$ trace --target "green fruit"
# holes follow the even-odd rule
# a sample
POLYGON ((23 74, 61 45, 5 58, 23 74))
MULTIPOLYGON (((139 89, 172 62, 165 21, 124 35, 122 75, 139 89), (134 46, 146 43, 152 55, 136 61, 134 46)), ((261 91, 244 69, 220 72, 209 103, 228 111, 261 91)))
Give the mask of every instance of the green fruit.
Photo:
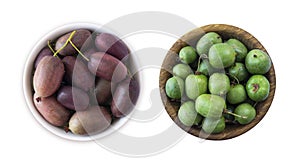
POLYGON ((205 118, 202 123, 202 128, 204 132, 209 133, 214 133, 212 134, 221 133, 225 128, 225 118, 223 117, 219 118, 221 119, 205 118))
POLYGON ((268 72, 271 67, 271 60, 268 54, 265 52, 261 50, 257 49, 252 49, 247 55, 245 60, 245 64, 248 71, 252 74, 264 74, 268 72))
POLYGON ((217 43, 219 44, 215 44, 209 49, 208 58, 209 56, 209 61, 212 66, 216 68, 225 68, 231 66, 235 61, 236 52, 234 50, 229 44, 225 43, 217 43))
POLYGON ((170 78, 167 80, 165 88, 167 96, 174 99, 180 99, 182 96, 184 92, 184 81, 179 77, 175 76, 171 78, 170 78))
POLYGON ((270 85, 268 79, 262 75, 254 75, 248 79, 246 86, 246 90, 249 97, 251 99, 256 102, 265 100, 269 95, 270 87, 270 85))
POLYGON ((236 62, 235 64, 231 66, 228 70, 229 75, 236 78, 240 81, 243 81, 248 78, 249 74, 244 64, 242 63, 236 62))
POLYGON ((222 73, 215 73, 211 75, 209 79, 208 86, 209 90, 211 94, 220 95, 224 95, 229 91, 230 87, 230 81, 227 75, 226 75, 222 73))
POLYGON ((188 75, 185 81, 185 90, 186 94, 189 98, 194 100, 199 96, 207 92, 207 88, 208 80, 206 76, 204 75, 188 75))
POLYGON ((212 67, 207 59, 204 59, 200 64, 198 67, 197 71, 207 76, 208 76, 214 73, 214 71, 215 73, 217 69, 216 69, 212 67))
POLYGON ((219 34, 218 34, 214 32, 210 32, 208 33, 207 33, 199 39, 199 40, 196 45, 196 48, 198 55, 206 54, 207 55, 210 48, 213 44, 220 43, 222 42, 222 39, 219 34))
POLYGON ((235 114, 241 116, 239 117, 235 116, 235 120, 239 122, 241 124, 246 124, 250 123, 254 119, 256 115, 256 111, 251 105, 247 103, 243 103, 236 107, 235 111, 234 112, 235 114))
POLYGON ((213 118, 217 119, 221 117, 222 115, 223 110, 226 106, 225 100, 221 97, 216 95, 206 94, 202 94, 196 99, 195 106, 196 111, 200 114, 205 117, 213 118))
POLYGON ((181 62, 186 63, 184 64, 189 64, 194 62, 196 60, 197 56, 196 50, 194 48, 190 46, 185 46, 187 47, 184 47, 180 50, 179 55, 181 62))
POLYGON ((192 101, 188 101, 184 103, 180 106, 180 108, 178 112, 178 117, 181 123, 185 125, 186 126, 198 125, 202 119, 202 116, 197 113, 195 109, 195 103, 192 101))
POLYGON ((239 84, 233 86, 231 86, 229 92, 227 94, 227 101, 231 104, 238 104, 246 100, 247 96, 246 91, 243 85, 239 84))
POLYGON ((180 77, 180 78, 184 79, 189 75, 193 73, 193 72, 189 65, 183 64, 178 64, 174 66, 172 72, 173 70, 173 75, 176 76, 180 77))
POLYGON ((243 62, 248 52, 247 48, 246 47, 243 43, 236 39, 229 39, 226 43, 230 45, 235 51, 237 55, 236 56, 236 61, 243 62))

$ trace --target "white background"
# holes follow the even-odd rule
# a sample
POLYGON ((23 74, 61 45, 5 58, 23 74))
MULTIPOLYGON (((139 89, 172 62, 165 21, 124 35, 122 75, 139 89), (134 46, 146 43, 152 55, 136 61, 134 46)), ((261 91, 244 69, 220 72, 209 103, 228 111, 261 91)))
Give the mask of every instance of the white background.
MULTIPOLYGON (((0 127, 1 131, 0 150, 0 164, 72 164, 76 165, 91 164, 149 164, 168 163, 185 164, 189 163, 198 164, 206 163, 219 164, 269 164, 273 163, 282 164, 299 164, 299 154, 298 150, 300 146, 299 121, 300 111, 297 103, 299 90, 298 78, 299 72, 299 20, 299 7, 295 2, 287 0, 283 1, 264 1, 260 0, 242 1, 234 1, 230 0, 222 1, 169 1, 156 0, 146 1, 107 1, 63 1, 59 0, 43 1, 35 1, 31 0, 21 1, 10 0, 1 2, 0 9, 1 24, 0 28, 1 62, 0 66, 1 76, 1 108, 0 127), (75 142, 62 139, 51 134, 38 124, 28 109, 23 97, 22 84, 22 77, 25 61, 34 45, 42 36, 56 27, 73 22, 89 22, 103 24, 124 15, 142 11, 160 11, 167 12, 181 16, 198 26, 214 23, 223 23, 235 25, 248 31, 258 38, 270 54, 276 69, 277 83, 276 94, 272 105, 267 115, 256 127, 245 134, 234 139, 223 141, 206 141, 202 143, 195 137, 188 135, 181 141, 173 147, 166 151, 156 155, 144 158, 131 158, 118 155, 107 150, 92 142, 75 142)), ((169 48, 173 43, 164 43, 165 49, 169 48)), ((167 120, 166 125, 171 121, 167 120)), ((147 129, 143 130, 148 133, 147 129)))

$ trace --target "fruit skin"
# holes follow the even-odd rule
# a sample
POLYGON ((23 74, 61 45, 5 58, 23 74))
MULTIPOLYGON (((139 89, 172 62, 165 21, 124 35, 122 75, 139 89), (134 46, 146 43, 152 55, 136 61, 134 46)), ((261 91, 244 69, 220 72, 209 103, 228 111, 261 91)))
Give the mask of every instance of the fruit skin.
POLYGON ((173 99, 180 99, 182 96, 184 92, 184 82, 181 78, 177 76, 172 76, 174 77, 169 78, 166 83, 165 88, 167 96, 173 99))
POLYGON ((179 52, 179 57, 181 61, 182 62, 186 64, 188 64, 192 63, 196 60, 197 56, 196 50, 191 46, 185 46, 187 47, 183 47, 179 52))
POLYGON ((103 52, 97 52, 93 54, 92 54, 88 63, 88 67, 91 72, 97 76, 102 78, 106 80, 116 82, 116 83, 121 81, 124 80, 127 75, 127 67, 120 61, 116 58, 110 55, 103 52))
POLYGON ((85 91, 87 91, 91 89, 94 85, 94 81, 95 79, 93 75, 90 72, 86 64, 85 64, 80 60, 73 56, 67 56, 62 59, 63 65, 64 63, 65 71, 64 80, 70 85, 78 87, 85 91))
POLYGON ((209 77, 208 86, 209 90, 211 94, 220 95, 225 95, 230 89, 230 81, 227 75, 226 75, 222 73, 214 73, 209 77))
POLYGON ((86 111, 78 111, 74 113, 69 122, 69 129, 72 133, 82 135, 88 134, 91 135, 96 134, 102 132, 109 127, 112 121, 112 118, 107 109, 107 108, 100 106, 91 106, 93 107, 89 107, 86 111))
POLYGON ((196 99, 195 106, 196 111, 203 116, 206 117, 217 119, 221 117, 222 115, 223 110, 226 106, 225 100, 221 97, 216 95, 206 94, 202 94, 196 99))
POLYGON ((209 32, 207 33, 200 38, 196 45, 196 49, 199 56, 203 55, 201 54, 205 54, 207 55, 209 51, 210 47, 214 44, 223 42, 222 41, 222 39, 219 34, 218 34, 214 32, 209 32))
POLYGON ((43 57, 48 56, 53 56, 53 54, 51 50, 47 47, 44 47, 39 53, 35 60, 34 64, 34 68, 37 68, 38 63, 40 62, 43 57))
POLYGON ((192 74, 188 76, 185 81, 185 91, 186 95, 191 99, 194 100, 199 96, 202 94, 207 93, 207 89, 208 81, 207 77, 204 75, 194 75, 192 74))
POLYGON ((98 33, 95 39, 95 45, 98 50, 102 52, 106 52, 106 53, 110 54, 118 59, 123 61, 128 59, 129 54, 129 50, 126 44, 120 39, 116 36, 108 33, 100 33, 99 35, 98 33))
POLYGON ((108 81, 104 79, 98 79, 96 83, 95 89, 94 90, 98 104, 101 105, 103 105, 108 104, 109 100, 111 100, 112 97, 112 93, 115 91, 116 85, 115 83, 108 81))
POLYGON ((248 52, 247 48, 246 47, 243 43, 236 39, 229 39, 226 43, 230 45, 235 51, 237 55, 236 56, 236 61, 241 62, 243 62, 248 52))
POLYGON ((246 84, 246 90, 248 95, 251 100, 256 101, 256 102, 265 100, 269 95, 270 88, 270 84, 268 80, 265 76, 261 75, 254 75, 250 77, 246 84))
POLYGON ((37 94, 34 94, 33 98, 34 104, 37 109, 46 121, 55 126, 60 127, 64 126, 67 124, 71 114, 69 110, 68 110, 57 101, 55 96, 45 97, 47 98, 40 97, 39 98, 37 94))
POLYGON ((235 117, 235 121, 236 120, 241 124, 247 124, 254 120, 254 119, 256 115, 256 111, 251 105, 247 103, 242 103, 244 104, 241 104, 235 108, 234 113, 241 116, 247 117, 246 119, 239 117, 235 117))
POLYGON ((132 78, 126 78, 125 80, 118 84, 118 85, 113 95, 111 106, 111 111, 114 117, 121 117, 125 116, 130 113, 133 109, 137 101, 139 95, 140 89, 140 88, 139 84, 137 80, 132 78))
POLYGON ((189 127, 193 125, 198 125, 202 119, 201 115, 198 114, 195 109, 195 103, 192 101, 188 101, 184 103, 180 106, 178 113, 178 117, 181 123, 189 127))
POLYGON ((89 105, 89 98, 88 94, 84 91, 78 88, 70 86, 63 86, 58 90, 57 95, 57 101, 61 103, 64 106, 69 109, 80 111, 85 110, 89 105))
POLYGON ((173 75, 176 76, 180 77, 180 78, 184 79, 189 75, 193 73, 193 72, 189 65, 185 64, 178 64, 174 66, 172 70, 173 71, 173 75))
POLYGON ((228 71, 229 75, 236 78, 241 82, 248 78, 249 74, 244 64, 239 62, 236 62, 235 64, 230 67, 229 67, 228 71))
POLYGON ((225 118, 223 117, 219 118, 221 119, 205 118, 202 123, 202 127, 203 131, 210 134, 210 133, 214 134, 221 133, 225 128, 226 127, 225 122, 225 118))
POLYGON ((208 55, 210 64, 214 67, 219 69, 228 67, 235 63, 235 59, 236 53, 232 47, 229 44, 225 43, 219 43, 212 45, 211 48, 210 47, 208 55))
POLYGON ((41 60, 36 69, 33 78, 33 87, 37 97, 47 97, 53 95, 58 89, 59 88, 62 81, 65 70, 64 71, 64 66, 62 62, 58 57, 50 56, 46 56, 41 60))
MULTIPOLYGON (((90 39, 91 39, 91 33, 89 30, 83 29, 79 29, 78 31, 77 29, 71 40, 78 49, 79 51, 85 43, 85 45, 88 45, 90 41, 87 40, 90 39)), ((70 32, 62 36, 56 41, 55 48, 56 51, 60 49, 63 46, 70 36, 72 32, 70 32)), ((60 55, 64 55, 64 56, 77 54, 77 52, 72 46, 69 42, 67 45, 67 46, 62 49, 59 53, 60 55)))
POLYGON ((245 89, 243 85, 239 84, 231 86, 229 92, 227 93, 227 97, 226 97, 228 102, 231 104, 238 104, 246 100, 247 98, 246 90, 245 89))
POLYGON ((252 49, 247 55, 245 60, 245 64, 248 71, 252 74, 263 74, 267 73, 270 69, 272 64, 269 55, 265 52, 261 50, 257 49, 252 49))

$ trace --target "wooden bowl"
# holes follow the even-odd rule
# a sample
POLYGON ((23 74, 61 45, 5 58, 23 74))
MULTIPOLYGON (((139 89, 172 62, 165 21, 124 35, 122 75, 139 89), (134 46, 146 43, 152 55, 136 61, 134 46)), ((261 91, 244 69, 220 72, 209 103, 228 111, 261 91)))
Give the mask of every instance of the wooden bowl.
POLYGON ((276 85, 276 80, 274 67, 272 62, 272 66, 268 73, 265 74, 270 83, 270 93, 268 97, 265 101, 257 103, 255 107, 257 114, 254 120, 250 123, 246 125, 240 125, 238 124, 234 125, 226 124, 226 127, 224 131, 218 134, 207 134, 201 131, 201 127, 196 126, 188 127, 184 126, 177 118, 177 113, 180 106, 180 102, 176 102, 167 97, 165 90, 165 85, 168 78, 172 77, 172 68, 180 61, 178 56, 180 49, 188 45, 195 47, 197 42, 205 33, 210 32, 215 32, 222 36, 223 41, 230 38, 234 38, 240 40, 249 50, 257 48, 267 52, 261 43, 253 36, 249 33, 244 30, 234 26, 222 24, 211 24, 193 30, 184 35, 171 47, 166 56, 163 62, 162 67, 160 74, 159 84, 161 97, 166 110, 174 122, 180 127, 187 132, 197 137, 205 139, 214 140, 220 140, 229 139, 240 135, 246 132, 252 128, 258 123, 260 122, 267 112, 271 104, 274 97, 276 85))

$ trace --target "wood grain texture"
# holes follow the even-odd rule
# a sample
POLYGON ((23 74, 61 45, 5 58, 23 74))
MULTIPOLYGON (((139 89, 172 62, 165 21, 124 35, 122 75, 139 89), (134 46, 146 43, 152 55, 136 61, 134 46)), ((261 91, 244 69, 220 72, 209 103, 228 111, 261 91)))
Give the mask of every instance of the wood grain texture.
POLYGON ((191 127, 187 127, 180 123, 177 117, 177 113, 180 106, 180 102, 175 102, 171 100, 167 96, 165 92, 165 85, 168 78, 172 77, 172 67, 180 62, 178 55, 181 48, 188 45, 196 47, 195 46, 197 42, 205 33, 210 32, 215 32, 221 35, 223 40, 227 40, 230 38, 234 38, 239 40, 247 46, 248 50, 257 48, 267 52, 261 43, 253 36, 249 33, 244 30, 234 26, 222 24, 211 24, 193 30, 184 35, 171 47, 166 56, 163 62, 162 67, 160 73, 159 85, 161 97, 166 110, 169 115, 176 124, 184 130, 189 133, 193 135, 204 139, 215 140, 223 140, 232 138, 240 135, 246 132, 252 128, 258 123, 260 122, 267 112, 270 107, 275 94, 276 82, 275 72, 273 64, 269 72, 265 74, 270 83, 270 93, 268 98, 264 102, 259 102, 256 106, 257 114, 254 120, 250 123, 246 125, 232 125, 226 124, 226 128, 222 133, 216 134, 207 134, 202 131, 200 127, 195 126, 191 127))

